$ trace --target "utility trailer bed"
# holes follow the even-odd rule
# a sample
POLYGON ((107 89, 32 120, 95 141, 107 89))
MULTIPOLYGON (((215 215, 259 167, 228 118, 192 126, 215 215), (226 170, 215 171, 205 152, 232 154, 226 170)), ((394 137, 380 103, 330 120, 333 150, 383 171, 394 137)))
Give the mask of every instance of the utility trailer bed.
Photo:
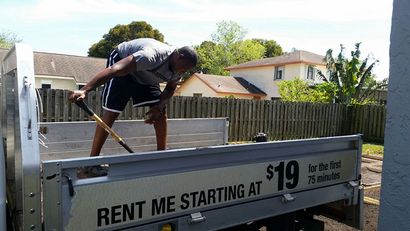
MULTIPOLYGON (((46 126, 37 122, 32 53, 31 48, 25 45, 17 44, 6 56, 2 63, 1 124, 3 147, 0 151, 6 159, 8 203, 12 216, 8 218, 16 230, 216 230, 264 221, 282 224, 283 230, 295 230, 295 215, 300 213, 309 218, 314 213, 330 216, 356 228, 363 228, 363 190, 360 186, 360 171, 362 139, 360 135, 262 143, 200 147, 117 155, 106 155, 92 158, 88 157, 68 158, 58 152, 73 151, 65 146, 70 137, 58 137, 59 132, 51 135, 55 129, 47 128, 49 150, 40 148, 37 129, 46 126), (96 165, 109 165, 108 176, 78 179, 76 173, 78 167, 96 165)), ((4 224, 6 219, 0 216, 0 221, 4 224)), ((77 146, 84 147, 84 143, 79 142, 77 146)), ((226 120, 222 127, 226 132, 226 120)), ((67 123, 66 131, 71 129, 67 123)))

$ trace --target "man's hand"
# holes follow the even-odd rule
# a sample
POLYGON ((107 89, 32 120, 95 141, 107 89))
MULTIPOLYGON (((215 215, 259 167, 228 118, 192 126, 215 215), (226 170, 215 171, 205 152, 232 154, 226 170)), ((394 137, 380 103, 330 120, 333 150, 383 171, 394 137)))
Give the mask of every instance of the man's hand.
POLYGON ((71 91, 69 97, 69 101, 73 102, 80 101, 84 100, 86 98, 87 92, 84 90, 74 90, 76 91, 71 91))
POLYGON ((165 112, 165 105, 162 105, 158 104, 154 106, 150 108, 150 110, 145 114, 149 117, 143 122, 150 124, 154 124, 157 121, 163 116, 164 116, 165 112))

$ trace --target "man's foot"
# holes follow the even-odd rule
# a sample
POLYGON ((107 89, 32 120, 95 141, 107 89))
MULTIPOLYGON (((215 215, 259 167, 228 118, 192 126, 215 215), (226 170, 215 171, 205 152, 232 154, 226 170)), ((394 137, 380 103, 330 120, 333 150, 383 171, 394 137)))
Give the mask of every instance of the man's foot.
POLYGON ((80 179, 105 176, 108 174, 108 169, 107 167, 103 167, 99 165, 97 165, 93 166, 81 167, 77 169, 77 177, 80 179))

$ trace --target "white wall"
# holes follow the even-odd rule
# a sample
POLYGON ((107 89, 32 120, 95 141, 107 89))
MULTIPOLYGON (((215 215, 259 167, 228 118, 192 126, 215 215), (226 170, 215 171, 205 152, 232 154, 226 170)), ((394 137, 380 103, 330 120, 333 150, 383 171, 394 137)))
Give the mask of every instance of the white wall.
MULTIPOLYGON (((256 67, 230 70, 230 76, 241 77, 245 79, 259 88, 267 94, 266 100, 273 97, 277 98, 280 97, 278 90, 279 90, 277 83, 282 80, 274 80, 274 74, 275 66, 267 66, 263 67, 256 67)), ((284 80, 292 80, 298 77, 306 81, 307 68, 308 64, 299 63, 297 64, 291 64, 285 65, 284 80)), ((315 67, 319 69, 324 73, 326 73, 326 67, 317 65, 315 67)))
POLYGON ((41 86, 43 83, 47 84, 51 84, 51 88, 54 89, 61 89, 74 90, 78 90, 78 86, 73 78, 69 77, 53 77, 41 75, 36 75, 35 78, 35 87, 37 88, 41 88, 41 86))
POLYGON ((410 23, 410 1, 406 0, 394 0, 393 7, 393 12, 390 42, 390 74, 388 90, 388 101, 386 125, 384 148, 383 170, 382 174, 381 203, 379 214, 378 230, 410 230, 410 158, 410 96, 410 23))
POLYGON ((217 93, 214 91, 207 85, 202 81, 196 77, 194 76, 190 78, 177 90, 178 95, 183 96, 193 96, 194 92, 195 94, 197 93, 202 94, 203 97, 217 97, 217 93))
MULTIPOLYGON (((277 93, 277 85, 274 83, 277 82, 273 80, 274 76, 274 68, 273 66, 270 66, 266 67, 247 68, 231 70, 230 73, 231 76, 240 77, 244 78, 246 80, 259 88, 267 94, 267 98, 274 97, 278 97, 276 91, 277 93)), ((286 69, 285 71, 285 76, 286 74, 286 69)))
POLYGON ((285 65, 285 76, 284 80, 292 80, 296 78, 305 79, 305 64, 287 64, 289 65, 285 65))
POLYGON ((190 96, 192 97, 194 93, 202 94, 202 97, 221 97, 221 98, 233 96, 238 99, 253 99, 253 96, 251 95, 234 94, 228 93, 218 93, 211 88, 201 80, 194 76, 190 78, 178 89, 177 89, 175 94, 173 95, 184 96, 190 96))

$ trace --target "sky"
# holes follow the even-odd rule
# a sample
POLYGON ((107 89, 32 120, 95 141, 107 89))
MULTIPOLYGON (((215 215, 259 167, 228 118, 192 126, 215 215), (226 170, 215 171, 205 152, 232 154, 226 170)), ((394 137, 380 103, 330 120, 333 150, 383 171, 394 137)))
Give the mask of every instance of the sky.
POLYGON ((109 29, 119 24, 128 24, 133 21, 145 21, 163 34, 165 42, 178 47, 188 45, 198 45, 207 40, 211 40, 211 35, 216 32, 218 22, 225 20, 234 21, 247 31, 246 38, 257 38, 275 40, 284 50, 289 52, 293 49, 304 50, 324 55, 328 49, 333 49, 336 55, 340 50, 340 43, 346 47, 346 56, 350 56, 350 52, 354 47, 354 43, 361 42, 362 59, 368 56, 379 61, 374 71, 378 79, 388 78, 389 72, 389 60, 390 32, 393 0, 248 0, 139 0, 0 0, 0 32, 14 32, 23 42, 32 46, 34 51, 67 54, 86 56, 90 46, 100 40, 104 34, 108 33, 109 29))

